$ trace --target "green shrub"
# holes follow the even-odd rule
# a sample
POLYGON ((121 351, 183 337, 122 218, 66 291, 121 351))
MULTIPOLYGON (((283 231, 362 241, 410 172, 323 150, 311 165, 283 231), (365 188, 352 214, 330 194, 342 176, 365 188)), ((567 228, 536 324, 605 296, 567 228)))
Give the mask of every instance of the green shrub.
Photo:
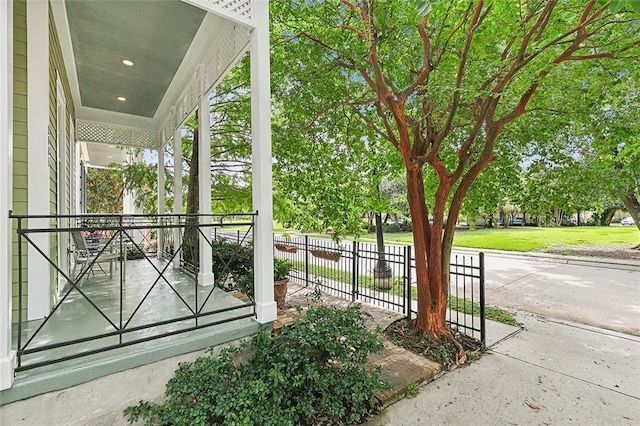
POLYGON ((215 279, 217 285, 228 290, 238 290, 247 295, 253 298, 253 251, 252 247, 230 242, 224 239, 212 240, 213 271, 215 279))
POLYGON ((166 400, 158 405, 144 401, 135 406, 128 407, 124 412, 130 423, 143 419, 145 425, 276 425, 351 424, 361 422, 378 407, 373 391, 387 389, 380 380, 378 370, 364 368, 368 355, 383 349, 376 333, 372 333, 365 327, 363 315, 358 306, 343 310, 322 306, 309 309, 304 320, 297 320, 292 326, 284 327, 279 335, 273 335, 263 330, 253 339, 253 351, 247 351, 247 345, 223 349, 219 356, 208 355, 190 363, 182 363, 166 387, 166 400), (251 358, 242 362, 241 355, 251 354, 251 358))

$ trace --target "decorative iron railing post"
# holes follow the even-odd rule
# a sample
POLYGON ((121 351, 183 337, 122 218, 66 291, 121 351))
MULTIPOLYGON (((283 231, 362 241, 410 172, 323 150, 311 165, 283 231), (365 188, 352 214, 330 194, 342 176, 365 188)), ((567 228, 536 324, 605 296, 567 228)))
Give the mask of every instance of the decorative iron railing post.
POLYGON ((484 349, 486 345, 486 326, 485 303, 485 270, 484 253, 480 251, 479 256, 479 274, 480 307, 480 322, 481 344, 484 349))
POLYGON ((406 272, 405 302, 407 305, 406 314, 408 320, 411 320, 412 304, 412 297, 411 299, 412 291, 412 246, 406 246, 405 264, 406 272))
POLYGON ((352 302, 356 302, 356 296, 358 292, 358 266, 359 242, 353 240, 352 245, 352 286, 352 290, 351 294, 352 302))
POLYGON ((406 315, 407 311, 407 308, 409 304, 407 296, 407 266, 408 250, 409 246, 405 246, 403 249, 403 257, 402 264, 403 268, 402 275, 403 279, 402 294, 403 309, 402 313, 406 315))
POLYGON ((22 262, 23 258, 22 249, 22 235, 21 231, 22 225, 22 218, 18 218, 17 230, 18 232, 18 320, 18 329, 17 344, 18 354, 17 359, 18 367, 21 367, 21 356, 20 356, 22 348, 21 344, 22 336, 23 306, 22 308, 23 298, 23 266, 22 262))
POLYGON ((306 286, 308 286, 310 281, 309 274, 309 239, 308 235, 304 235, 304 242, 305 256, 304 260, 305 274, 305 280, 306 286))
MULTIPOLYGON (((198 260, 197 267, 194 268, 195 273, 194 288, 195 314, 194 319, 196 328, 198 325, 198 318, 199 320, 198 314, 200 310, 198 298, 198 278, 200 270, 202 266, 198 260)), ((200 224, 200 217, 198 214, 197 219, 197 225, 199 228, 200 224)), ((188 216, 185 220, 185 225, 189 222, 188 216)), ((186 236, 187 227, 185 226, 184 235, 186 236)), ((192 262, 196 262, 195 258, 192 262)), ((195 246, 196 242, 193 243, 195 246)), ((215 276, 214 279, 215 281, 215 276)), ((215 282, 214 285, 215 287, 215 282)))

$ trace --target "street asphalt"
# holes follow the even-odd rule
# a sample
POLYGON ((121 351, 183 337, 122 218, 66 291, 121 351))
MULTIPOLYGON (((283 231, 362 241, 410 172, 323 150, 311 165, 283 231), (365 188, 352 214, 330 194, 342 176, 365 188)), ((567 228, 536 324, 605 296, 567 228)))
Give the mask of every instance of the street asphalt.
POLYGON ((404 399, 390 406, 380 415, 369 421, 368 426, 393 425, 557 425, 573 424, 640 425, 640 338, 634 336, 563 321, 549 320, 534 314, 521 313, 516 316, 523 326, 522 330, 497 342, 476 362, 451 372, 421 388, 415 397, 404 399))
POLYGON ((538 253, 519 254, 499 252, 490 252, 485 254, 486 298, 487 304, 511 310, 534 313, 547 317, 640 336, 640 261, 550 255, 538 253))

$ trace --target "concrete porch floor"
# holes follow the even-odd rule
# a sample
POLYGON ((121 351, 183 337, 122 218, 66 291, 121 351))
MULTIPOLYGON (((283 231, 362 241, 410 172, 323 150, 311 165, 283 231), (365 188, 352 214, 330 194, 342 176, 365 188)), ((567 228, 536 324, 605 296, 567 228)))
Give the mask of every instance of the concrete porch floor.
MULTIPOLYGON (((46 320, 30 321, 22 331, 21 344, 29 349, 96 336, 103 337, 21 356, 21 366, 29 367, 80 354, 87 355, 17 372, 13 387, 0 393, 0 405, 42 393, 64 388, 96 378, 177 355, 213 346, 253 334, 259 326, 254 319, 254 307, 230 293, 217 288, 196 286, 193 276, 169 266, 164 273, 165 281, 148 260, 128 260, 122 275, 124 284, 120 286, 121 270, 116 268, 112 276, 98 272, 89 276, 78 290, 74 288, 46 320), (162 323, 192 315, 192 310, 203 314, 212 313, 197 319, 184 319, 169 323, 162 323), (193 330, 193 326, 211 325, 193 330), (131 331, 119 334, 118 329, 131 331), (141 327, 160 323, 147 329, 141 327), (151 339, 160 335, 167 335, 161 338, 151 339), (118 344, 125 345, 114 349, 118 344)), ((161 272, 167 263, 153 258, 152 262, 161 272)), ((16 325, 12 342, 17 345, 17 329, 16 325)))

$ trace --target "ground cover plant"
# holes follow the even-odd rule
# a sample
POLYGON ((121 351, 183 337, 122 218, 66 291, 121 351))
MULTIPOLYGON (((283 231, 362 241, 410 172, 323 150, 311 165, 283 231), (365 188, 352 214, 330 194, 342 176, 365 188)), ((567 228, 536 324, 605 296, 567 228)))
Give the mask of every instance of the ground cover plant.
POLYGON ((378 334, 367 330, 363 314, 357 305, 344 310, 323 306, 307 309, 305 315, 290 326, 283 327, 278 335, 273 335, 265 330, 260 331, 250 344, 223 349, 218 357, 211 353, 191 363, 182 363, 166 387, 166 399, 158 405, 145 400, 125 409, 124 414, 131 424, 142 419, 145 425, 179 426, 210 425, 282 425, 351 424, 360 423, 377 410, 377 402, 373 393, 388 388, 379 378, 379 370, 365 367, 368 355, 383 349, 378 334))

